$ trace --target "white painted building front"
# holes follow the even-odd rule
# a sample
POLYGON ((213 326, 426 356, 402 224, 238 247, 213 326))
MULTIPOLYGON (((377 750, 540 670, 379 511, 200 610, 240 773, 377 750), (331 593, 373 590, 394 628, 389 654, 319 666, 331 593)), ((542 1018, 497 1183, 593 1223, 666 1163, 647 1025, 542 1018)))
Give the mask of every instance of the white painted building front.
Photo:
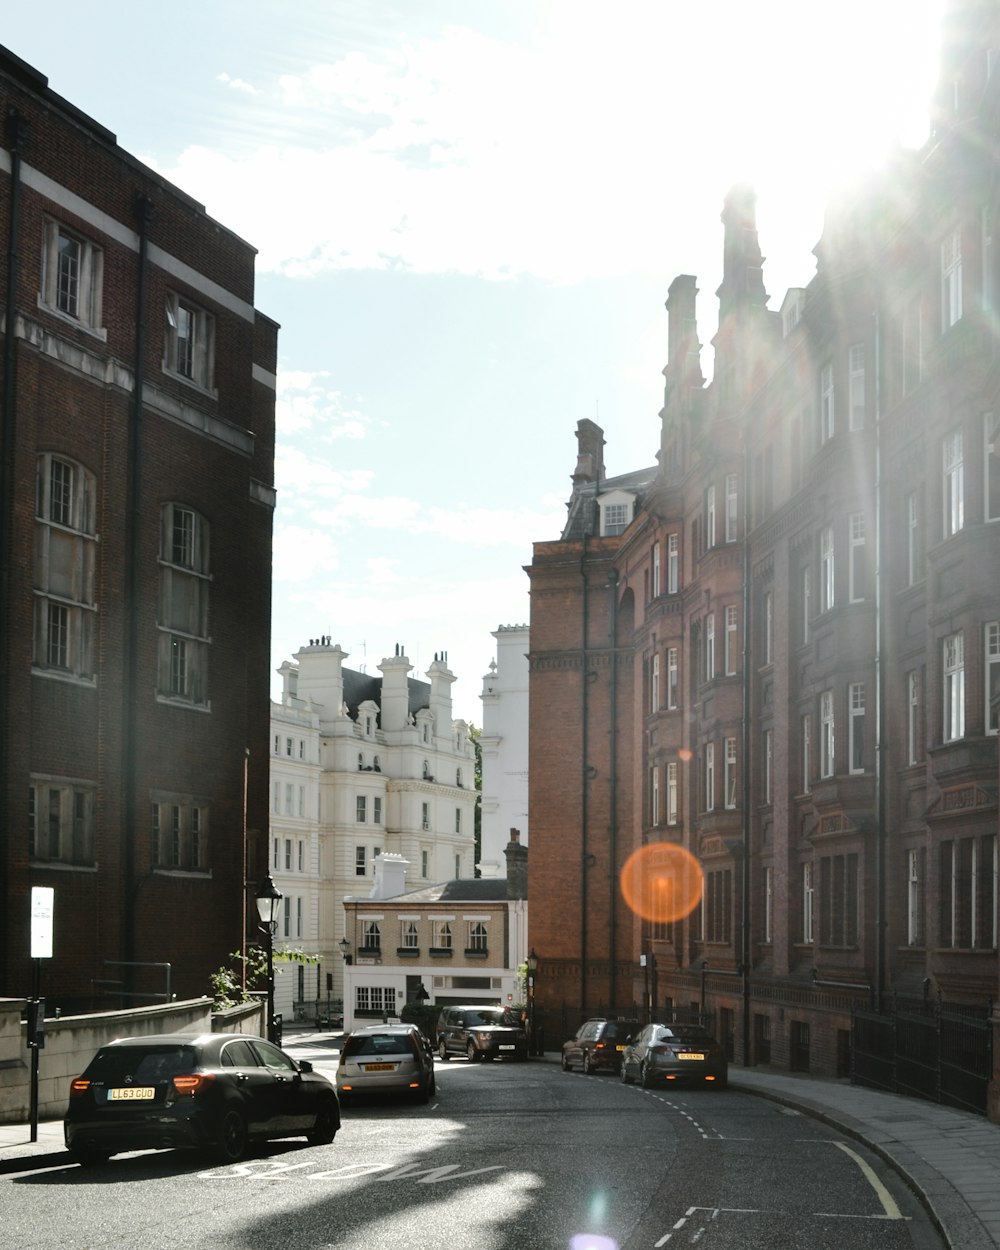
POLYGON ((482 701, 483 709, 480 742, 482 757, 481 842, 480 869, 482 877, 501 877, 506 874, 504 850, 510 839, 512 829, 519 830, 521 845, 528 846, 528 681, 529 626, 525 625, 499 626, 492 635, 496 640, 496 656, 483 680, 482 701))

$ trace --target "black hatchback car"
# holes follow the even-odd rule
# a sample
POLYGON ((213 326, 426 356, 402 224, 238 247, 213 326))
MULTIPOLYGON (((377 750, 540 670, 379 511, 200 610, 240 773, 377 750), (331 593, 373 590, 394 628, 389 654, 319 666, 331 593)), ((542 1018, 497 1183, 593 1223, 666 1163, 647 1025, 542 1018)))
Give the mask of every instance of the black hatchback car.
POLYGON ((586 1075, 604 1069, 620 1071, 622 1055, 630 1038, 640 1030, 639 1021, 632 1019, 617 1019, 595 1018, 585 1022, 573 1037, 563 1044, 561 1061, 562 1071, 570 1071, 577 1064, 586 1075))
POLYGON ((668 1024, 651 1023, 645 1026, 626 1049, 620 1072, 622 1083, 629 1084, 638 1079, 644 1088, 671 1083, 709 1084, 724 1090, 728 1082, 728 1062, 723 1048, 707 1029, 697 1025, 676 1023, 668 1024))
POLYGON ((340 1126, 340 1110, 335 1088, 325 1076, 315 1072, 307 1060, 298 1061, 267 1041, 251 1036, 220 1034, 170 1034, 121 1039, 100 1048, 81 1076, 72 1080, 64 1130, 66 1146, 77 1161, 85 1165, 104 1162, 113 1154, 130 1150, 182 1147, 208 1149, 224 1162, 236 1162, 244 1156, 252 1140, 305 1136, 311 1145, 331 1143, 340 1126))

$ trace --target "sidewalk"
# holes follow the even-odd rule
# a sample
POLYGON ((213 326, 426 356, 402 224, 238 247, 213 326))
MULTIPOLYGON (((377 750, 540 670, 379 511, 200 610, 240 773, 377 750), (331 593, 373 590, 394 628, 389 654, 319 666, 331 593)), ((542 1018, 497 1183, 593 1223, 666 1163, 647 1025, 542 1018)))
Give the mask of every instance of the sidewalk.
MULTIPOLYGON (((993 1250, 1000 1245, 1000 1126, 976 1115, 918 1100, 858 1087, 842 1081, 754 1069, 730 1068, 730 1088, 765 1098, 805 1112, 866 1145, 904 1177, 925 1206, 952 1250, 993 1250)), ((37 1141, 31 1144, 28 1124, 0 1125, 0 1174, 33 1167, 68 1166, 60 1120, 40 1122, 37 1141)), ((336 1047, 340 1035, 314 1033, 285 1038, 286 1043, 336 1047)), ((559 1063, 560 1054, 549 1051, 540 1061, 559 1063)))

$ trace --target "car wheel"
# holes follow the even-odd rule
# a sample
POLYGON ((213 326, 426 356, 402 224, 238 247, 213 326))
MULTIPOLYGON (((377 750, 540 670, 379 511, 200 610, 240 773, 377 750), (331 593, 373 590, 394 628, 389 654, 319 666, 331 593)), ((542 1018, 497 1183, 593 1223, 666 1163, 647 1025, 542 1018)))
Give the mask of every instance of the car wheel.
POLYGON ((217 1153, 222 1162, 236 1163, 246 1155, 249 1143, 249 1137, 246 1120, 242 1112, 234 1107, 225 1110, 221 1124, 217 1153))
POLYGON ((619 1071, 621 1084, 629 1085, 633 1084, 633 1078, 627 1073, 627 1067, 623 1061, 619 1071))
POLYGON ((467 1057, 470 1063, 477 1062, 478 1054, 474 1043, 470 1041, 467 1047, 467 1057))
POLYGON ((332 1102, 328 1098, 318 1108, 315 1122, 313 1128, 306 1134, 308 1143, 312 1145, 323 1145, 331 1143, 334 1139, 339 1126, 339 1120, 332 1102))
POLYGON ((568 1072, 571 1071, 571 1066, 567 1054, 564 1052, 561 1057, 561 1067, 564 1072, 568 1072))
POLYGON ((441 1060, 447 1062, 450 1058, 445 1040, 441 1039, 439 1043, 438 1053, 441 1060))
POLYGON ((111 1156, 111 1152, 103 1149, 92 1147, 75 1147, 70 1152, 74 1160, 82 1167, 90 1167, 102 1165, 108 1162, 111 1156))
POLYGON ((645 1061, 644 1060, 640 1066, 640 1079, 642 1087, 646 1089, 651 1088, 653 1082, 649 1070, 645 1061))

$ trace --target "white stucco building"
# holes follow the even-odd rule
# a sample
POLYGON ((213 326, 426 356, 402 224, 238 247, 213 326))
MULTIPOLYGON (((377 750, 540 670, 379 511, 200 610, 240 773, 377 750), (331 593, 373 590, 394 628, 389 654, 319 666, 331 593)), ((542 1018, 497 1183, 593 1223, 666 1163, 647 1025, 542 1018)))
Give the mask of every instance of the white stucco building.
POLYGON ((504 849, 509 842, 512 828, 519 831, 521 844, 528 846, 528 680, 529 627, 525 625, 499 626, 492 635, 496 640, 496 656, 483 680, 482 701, 483 709, 480 742, 482 757, 481 839, 480 868, 482 877, 505 876, 504 849))
POLYGON ((423 682, 411 676, 413 667, 400 646, 377 666, 380 677, 345 667, 348 653, 325 637, 312 641, 279 669, 283 682, 281 702, 272 702, 271 875, 285 899, 275 943, 300 948, 318 961, 310 964, 277 965, 275 1010, 292 1020, 297 1004, 304 1002, 306 1016, 343 997, 343 959, 339 942, 345 937, 343 898, 368 893, 374 881, 376 857, 385 851, 406 861, 404 885, 408 889, 474 873, 475 755, 466 722, 452 718, 451 686, 455 679, 444 653, 434 659, 423 682))

